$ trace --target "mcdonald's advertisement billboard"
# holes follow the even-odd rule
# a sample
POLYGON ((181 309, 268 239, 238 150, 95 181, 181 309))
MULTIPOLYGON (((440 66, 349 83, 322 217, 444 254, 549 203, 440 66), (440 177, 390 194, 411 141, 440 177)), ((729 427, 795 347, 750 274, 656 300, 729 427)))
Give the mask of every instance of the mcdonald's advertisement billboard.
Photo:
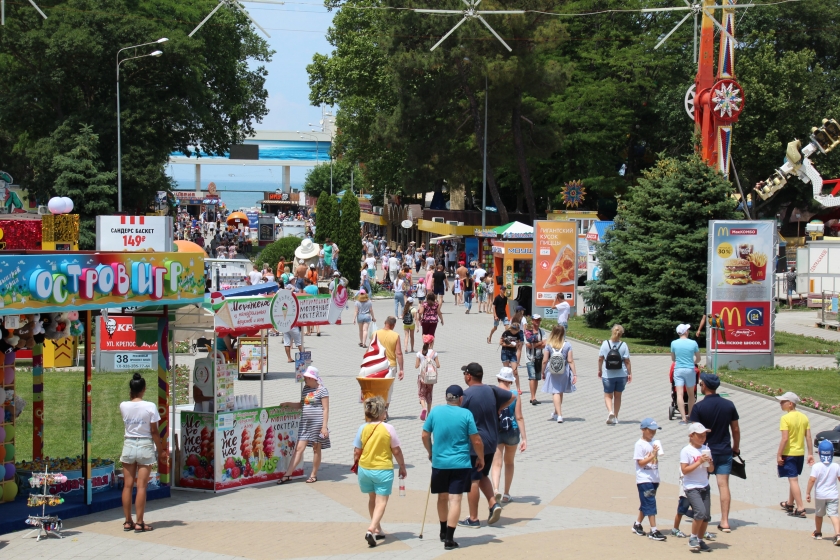
POLYGON ((726 353, 772 353, 772 293, 776 250, 775 225, 773 221, 709 221, 709 242, 708 297, 711 315, 723 323, 723 332, 716 333, 714 346, 718 351, 726 353))

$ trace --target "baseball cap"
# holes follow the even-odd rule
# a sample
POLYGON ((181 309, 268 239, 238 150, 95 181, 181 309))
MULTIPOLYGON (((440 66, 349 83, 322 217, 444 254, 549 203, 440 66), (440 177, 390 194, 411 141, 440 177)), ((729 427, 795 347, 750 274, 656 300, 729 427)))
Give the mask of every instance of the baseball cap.
POLYGON ((706 373, 702 373, 700 377, 700 381, 707 387, 710 389, 715 390, 720 386, 720 379, 717 375, 706 373))
POLYGON ((510 328, 516 329, 520 329, 521 328, 521 324, 515 322, 510 324, 510 328))
POLYGON ((333 274, 334 277, 340 277, 340 272, 336 271, 333 274))
POLYGON ((541 320, 542 316, 538 314, 534 314, 531 316, 532 320, 541 320))
POLYGON ((826 464, 830 464, 833 460, 834 454, 834 445, 829 440, 823 440, 819 442, 818 448, 819 456, 821 462, 826 464))
POLYGON ((643 419, 640 425, 640 429, 644 429, 659 430, 660 426, 657 423, 653 418, 648 417, 648 418, 643 419))
POLYGON ((507 289, 505 285, 502 285, 498 288, 502 291, 505 291, 507 289))
POLYGON ((689 434, 700 433, 706 433, 712 430, 708 429, 702 424, 698 422, 696 422, 689 425, 689 434))
POLYGON ((466 373, 481 375, 483 375, 483 369, 481 365, 475 362, 472 362, 467 365, 461 367, 461 370, 466 373))
POLYGON ((515 377, 512 368, 508 367, 502 367, 496 377, 501 380, 509 382, 515 382, 515 377))
POLYGON ((422 339, 424 344, 430 344, 435 341, 435 337, 433 335, 429 334, 425 334, 422 339))
POLYGON ((407 302, 413 302, 415 301, 413 297, 409 297, 408 299, 407 297, 407 302))
POLYGON ((687 332, 690 328, 690 324, 681 324, 676 327, 676 330, 677 334, 681 336, 687 332))
POLYGON ((458 385, 450 385, 446 390, 446 400, 454 400, 459 398, 463 396, 463 389, 458 385))
POLYGON ((800 398, 794 393, 789 391, 781 395, 776 397, 777 400, 782 401, 788 401, 796 404, 800 402, 800 398))
POLYGON ((311 269, 315 269, 315 265, 314 264, 310 264, 309 267, 311 269))
POLYGON ((367 293, 365 289, 363 288, 361 288, 358 292, 358 294, 362 295, 367 293))

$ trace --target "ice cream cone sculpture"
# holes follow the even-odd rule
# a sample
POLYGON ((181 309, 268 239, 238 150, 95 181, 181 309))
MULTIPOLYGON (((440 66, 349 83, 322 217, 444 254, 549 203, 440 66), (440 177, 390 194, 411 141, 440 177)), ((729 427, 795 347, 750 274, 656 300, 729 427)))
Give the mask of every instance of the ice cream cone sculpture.
POLYGON ((376 396, 381 396, 386 402, 389 402, 389 391, 394 381, 394 377, 382 378, 378 378, 356 377, 361 389, 363 401, 368 398, 376 396))
POLYGON ((378 340, 378 338, 375 334, 367 351, 363 357, 363 361, 358 378, 383 378, 388 376, 390 365, 386 355, 385 349, 378 340))

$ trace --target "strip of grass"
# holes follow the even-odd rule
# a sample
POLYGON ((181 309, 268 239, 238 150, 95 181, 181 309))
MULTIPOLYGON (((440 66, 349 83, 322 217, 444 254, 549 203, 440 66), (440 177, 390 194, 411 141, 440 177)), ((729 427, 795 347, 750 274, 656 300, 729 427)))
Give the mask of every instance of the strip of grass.
POLYGON ((747 369, 731 370, 723 369, 718 372, 722 380, 737 386, 771 396, 778 396, 787 391, 794 391, 802 400, 801 405, 840 416, 840 372, 836 369, 796 369, 777 367, 752 370, 747 369))
MULTIPOLYGON (((840 352, 840 342, 829 341, 818 337, 812 337, 776 331, 775 336, 775 353, 780 354, 819 354, 832 355, 840 352)), ((610 337, 610 330, 605 328, 594 328, 587 326, 582 316, 570 318, 568 332, 569 337, 600 346, 602 342, 610 337)), ((670 347, 658 345, 653 341, 629 337, 621 338, 627 345, 631 353, 670 353, 670 347)), ((543 323, 543 328, 550 330, 557 322, 553 320, 547 319, 543 323)), ((698 342, 702 350, 705 346, 705 337, 701 337, 698 342)), ((675 332, 674 339, 678 338, 675 332)))
MULTIPOLYGON (((46 371, 44 375, 44 428, 43 439, 45 456, 55 458, 80 456, 83 452, 83 441, 82 424, 84 385, 84 371, 46 371)), ((133 372, 98 372, 93 375, 92 392, 92 455, 96 457, 118 461, 123 446, 124 426, 118 405, 129 398, 128 382, 133 372)), ((16 461, 31 460, 33 427, 32 410, 32 369, 22 368, 16 371, 16 391, 28 404, 16 421, 16 461)), ((147 391, 144 400, 157 404, 157 371, 140 371, 147 382, 147 391)), ((176 390, 178 401, 185 401, 189 376, 188 367, 185 371, 177 371, 176 390)))

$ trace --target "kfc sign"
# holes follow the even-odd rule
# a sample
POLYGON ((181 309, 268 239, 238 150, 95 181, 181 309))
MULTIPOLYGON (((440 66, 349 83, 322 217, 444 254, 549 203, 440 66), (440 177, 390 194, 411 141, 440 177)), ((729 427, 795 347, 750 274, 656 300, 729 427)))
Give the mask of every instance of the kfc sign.
POLYGON ((141 347, 136 341, 136 332, 134 328, 132 317, 115 317, 111 316, 106 320, 102 317, 99 318, 100 333, 99 338, 101 351, 142 351, 146 352, 157 351, 157 343, 150 345, 144 343, 141 347))

